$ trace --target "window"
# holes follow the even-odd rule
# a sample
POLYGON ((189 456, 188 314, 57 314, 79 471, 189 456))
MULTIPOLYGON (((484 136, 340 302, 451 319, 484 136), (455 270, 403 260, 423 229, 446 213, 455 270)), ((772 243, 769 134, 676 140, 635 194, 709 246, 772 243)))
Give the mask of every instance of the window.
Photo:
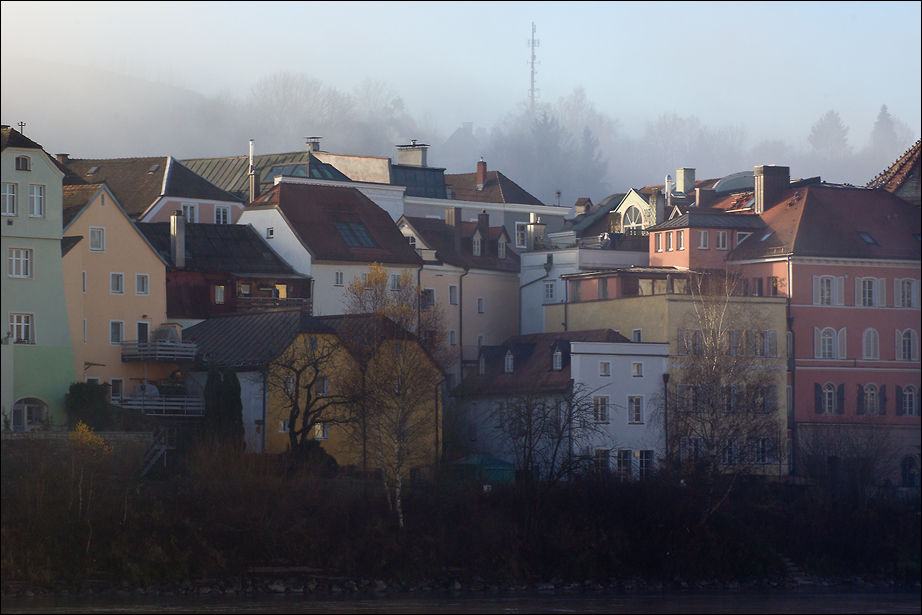
POLYGON ((677 250, 682 251, 684 250, 684 229, 676 232, 677 238, 677 250))
POLYGON ((362 276, 362 285, 365 290, 370 289, 369 280, 369 274, 367 273, 363 273, 362 276))
POLYGON ((32 217, 41 218, 45 216, 45 186, 41 185, 29 185, 29 216, 32 217))
POLYGON ((329 395, 329 381, 328 377, 324 376, 318 376, 314 383, 314 396, 321 397, 329 395))
POLYGON ((526 248, 527 224, 522 222, 516 222, 515 229, 516 227, 515 238, 515 244, 517 248, 526 248))
POLYGON ((334 271, 334 286, 344 286, 344 271, 334 271))
POLYGON ((815 351, 814 358, 825 359, 846 359, 846 329, 842 328, 837 332, 831 328, 826 328, 822 330, 814 328, 814 343, 815 351))
POLYGON ((124 294, 124 275, 121 273, 110 273, 110 294, 124 294))
POLYGON ((504 371, 507 373, 512 373, 514 366, 514 358, 510 349, 505 355, 504 366, 504 371))
POLYGON ((110 321, 110 345, 120 345, 124 340, 124 321, 114 321, 110 321))
POLYGON ((458 305, 458 299, 459 301, 458 292, 458 285, 449 285, 449 305, 458 305))
POLYGON ((705 230, 701 231, 698 231, 698 235, 699 239, 698 246, 699 249, 705 249, 703 250, 709 249, 709 231, 705 230))
POLYGON ((149 274, 136 274, 136 295, 149 295, 150 290, 149 287, 149 274))
POLYGON ((836 358, 835 347, 835 332, 831 329, 827 328, 822 331, 819 358, 832 359, 836 358))
POLYGON ((655 251, 657 252, 661 252, 663 251, 662 246, 662 233, 655 233, 654 237, 655 243, 655 251))
POLYGON ((617 452, 617 469, 619 476, 623 479, 627 479, 631 478, 632 472, 632 465, 633 451, 629 449, 622 449, 617 452))
POLYGON ((15 170, 20 171, 31 171, 31 159, 27 156, 17 156, 15 159, 15 170))
POLYGON ((433 309, 436 304, 436 299, 435 290, 431 288, 424 288, 420 294, 420 308, 425 311, 433 309))
POLYGON ((17 216, 17 184, 11 183, 2 183, 2 215, 7 216, 17 216))
POLYGON ((673 251, 673 233, 671 232, 666 232, 665 234, 666 246, 666 251, 673 251))
POLYGON ((679 410, 685 412, 699 412, 697 388, 695 385, 679 384, 681 385, 677 385, 677 401, 679 410))
POLYGON ((654 450, 641 450, 639 458, 639 478, 643 479, 652 477, 654 466, 654 450))
POLYGON ((274 228, 272 227, 267 227, 266 230, 266 239, 273 239, 274 237, 274 228))
POLYGON ((919 399, 916 388, 909 384, 900 391, 900 387, 897 387, 897 415, 912 416, 919 416, 919 411, 918 403, 919 399))
POLYGON ((10 331, 12 335, 13 344, 35 344, 33 321, 33 314, 18 314, 10 313, 10 331))
POLYGON ((458 344, 457 343, 457 334, 456 330, 452 329, 453 330, 449 330, 449 344, 453 346, 458 344))
POLYGON ((610 455, 611 451, 608 449, 595 449, 593 461, 596 471, 606 473, 610 470, 610 455))
POLYGON ((703 455, 704 451, 704 443, 703 438, 697 437, 683 437, 681 442, 682 446, 682 455, 684 459, 691 460, 697 459, 703 455))
POLYGON ((41 429, 44 425, 47 407, 41 400, 33 398, 28 398, 17 401, 13 406, 12 427, 13 431, 32 431, 41 429))
POLYGON ((813 305, 844 305, 844 277, 822 276, 813 276, 813 305))
POLYGON ((859 231, 858 233, 860 237, 863 241, 869 245, 879 245, 873 237, 873 236, 866 232, 859 231))
POLYGON ((752 330, 748 331, 749 349, 749 356, 762 357, 773 357, 777 356, 777 352, 776 331, 770 331, 752 330))
POLYGON ((737 445, 735 439, 731 438, 728 438, 723 441, 724 448, 721 452, 721 462, 725 465, 734 465, 737 461, 737 445))
POLYGON ((485 312, 485 301, 483 297, 478 297, 477 300, 477 313, 482 314, 486 313, 485 312))
POLYGON ((632 363, 632 377, 643 377, 643 363, 637 362, 632 363))
POLYGON ((702 350, 702 335, 700 330, 692 329, 687 329, 679 328, 677 336, 678 354, 685 356, 697 356, 701 354, 702 350))
POLYGON ((901 361, 919 361, 918 342, 918 336, 915 330, 907 329, 904 331, 896 330, 896 360, 901 361))
POLYGON ((478 234, 473 237, 472 251, 473 249, 473 256, 481 256, 481 239, 478 234))
POLYGON ((826 383, 821 390, 821 404, 820 409, 823 414, 835 414, 836 410, 837 393, 835 385, 831 383, 826 383))
POLYGON ((759 277, 760 278, 754 278, 752 282, 752 295, 760 297, 764 296, 763 285, 763 278, 759 277))
POLYGON ((607 278, 599 278, 597 281, 597 298, 601 300, 608 298, 608 282, 607 278))
POLYGON ((554 300, 555 290, 555 282, 551 281, 552 282, 545 282, 544 287, 544 298, 545 302, 554 300))
POLYGON ((636 342, 638 343, 642 341, 642 329, 632 329, 632 342, 636 342))
POLYGON ((506 259, 506 243, 504 239, 499 239, 497 246, 497 255, 499 259, 506 259))
POLYGON ((897 307, 906 308, 920 308, 919 293, 919 281, 911 279, 894 279, 894 302, 897 307))
POLYGON ((121 398, 123 394, 124 388, 124 380, 119 378, 113 378, 110 382, 110 395, 113 400, 121 398))
POLYGON ((149 340, 149 323, 145 321, 137 321, 136 326, 137 340, 142 342, 149 340))
POLYGON ((329 428, 328 423, 324 422, 314 424, 314 436, 315 440, 327 440, 329 437, 329 428))
POLYGON ((553 371, 560 371, 562 368, 562 352, 558 347, 553 354, 553 371))
POLYGON ((858 414, 877 415, 880 409, 880 391, 875 384, 869 384, 862 387, 860 384, 858 387, 858 414))
POLYGON ((90 227, 90 251, 105 251, 106 248, 105 243, 105 227, 90 227))
POLYGON ((574 280, 570 283, 571 299, 572 302, 577 302, 581 301, 581 291, 582 285, 580 280, 574 280))
POLYGON ((609 403, 609 396, 593 396, 593 417, 596 423, 607 423, 609 419, 608 407, 609 403))
POLYGON ((289 421, 286 419, 280 419, 278 422, 279 426, 279 430, 278 428, 279 433, 288 433, 289 429, 289 421))
POLYGON ((390 277, 390 291, 396 291, 400 289, 400 276, 396 274, 392 274, 390 277))
POLYGON ((728 250, 728 243, 727 239, 728 235, 727 231, 716 231, 716 246, 715 246, 717 250, 728 250))
POLYGON ((599 373, 600 377, 611 377, 611 362, 604 361, 599 363, 599 373))
POLYGON ((770 292, 771 296, 779 296, 781 284, 780 278, 776 276, 772 276, 770 279, 770 292))
POLYGON ((643 398, 640 396, 628 396, 628 422, 631 424, 643 424, 643 398))
POLYGON ((754 461, 759 464, 767 464, 772 462, 772 453, 773 447, 771 438, 758 438, 753 443, 753 447, 754 461))
POLYGON ((32 278, 32 250, 28 249, 10 248, 8 254, 8 275, 12 278, 32 278))
POLYGON ((193 203, 182 203, 181 207, 182 209, 182 214, 185 218, 188 223, 197 223, 197 205, 193 203))
POLYGON ((869 278, 855 278, 855 305, 865 307, 886 307, 885 286, 885 279, 869 278))
POLYGON ((318 338, 314 336, 310 336, 308 341, 309 343, 309 349, 312 350, 317 350, 318 348, 318 338))
POLYGON ((863 358, 867 360, 874 360, 879 359, 879 336, 876 329, 870 328, 865 330, 863 337, 863 358))
POLYGON ((214 288, 214 298, 215 304, 225 304, 225 287, 222 285, 216 285, 214 288))
POLYGON ((643 229, 643 218, 641 210, 636 205, 631 205, 624 214, 623 225, 624 232, 638 232, 643 229))

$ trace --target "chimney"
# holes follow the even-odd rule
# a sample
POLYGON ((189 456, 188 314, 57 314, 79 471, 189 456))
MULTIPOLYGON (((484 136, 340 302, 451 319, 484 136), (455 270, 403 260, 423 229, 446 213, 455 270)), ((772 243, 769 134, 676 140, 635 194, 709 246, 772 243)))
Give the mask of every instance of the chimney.
POLYGON ((487 164, 482 158, 477 164, 477 185, 476 187, 478 191, 482 190, 486 182, 487 172, 487 164))
POLYGON ((69 154, 67 153, 57 153, 56 156, 57 162, 63 165, 67 163, 69 158, 69 154))
POLYGON ((305 136, 306 144, 306 151, 311 152, 320 152, 320 142, 323 137, 317 136, 305 136))
POLYGON ((666 203, 667 215, 669 215, 671 209, 672 199, 672 193, 673 187, 671 175, 667 175, 665 179, 665 195, 666 203))
POLYGON ((171 258, 175 267, 179 269, 185 268, 185 228, 186 220, 181 210, 177 210, 171 217, 170 222, 170 242, 171 258))
POLYGON ((422 167, 427 167, 427 156, 428 144, 418 144, 414 138, 409 145, 397 145, 398 153, 398 164, 422 167))
POLYGON ((461 246, 462 232, 461 228, 462 220, 462 208, 458 207, 451 208, 446 208, 446 225, 451 228, 453 244, 454 249, 457 253, 461 253, 461 246))
POLYGON ((714 189, 709 189, 695 188, 695 205, 698 207, 702 207, 707 205, 715 199, 716 193, 714 189))
POLYGON ((249 145, 249 199, 252 204, 259 196, 260 181, 259 174, 256 172, 254 164, 254 140, 250 138, 249 145))
POLYGON ((780 196, 783 191, 790 185, 790 168, 785 166, 762 165, 754 167, 755 213, 762 214, 766 209, 771 207, 780 196))
POLYGON ((694 190, 695 182, 695 168, 681 168, 676 170, 676 189, 677 191, 687 195, 691 194, 694 190))
POLYGON ((490 217, 484 208, 478 215, 478 226, 480 229, 482 237, 483 237, 482 242, 481 254, 484 256, 489 256, 489 233, 490 217))

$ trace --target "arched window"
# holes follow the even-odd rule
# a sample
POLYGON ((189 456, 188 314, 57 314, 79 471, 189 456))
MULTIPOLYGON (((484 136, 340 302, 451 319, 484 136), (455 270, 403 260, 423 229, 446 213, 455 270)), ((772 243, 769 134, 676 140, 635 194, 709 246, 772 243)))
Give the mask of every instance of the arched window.
POLYGON ((836 347, 835 349, 836 333, 832 328, 826 328, 821 333, 820 354, 819 358, 830 359, 836 358, 836 347))
POLYGON ((514 365, 514 359, 511 350, 506 352, 505 358, 504 371, 507 373, 512 373, 514 365))
POLYGON ((644 228, 643 216, 640 209, 636 206, 632 204, 625 213, 623 220, 623 230, 625 233, 632 232, 638 232, 644 228))
POLYGON ((830 383, 826 383, 823 387, 822 392, 822 409, 824 414, 834 414, 836 409, 836 388, 834 384, 830 383))
POLYGON ((873 384, 869 384, 864 387, 864 410, 866 414, 873 415, 878 413, 879 409, 879 395, 877 386, 873 384))
POLYGON ((918 409, 918 403, 919 399, 917 391, 915 387, 911 385, 908 385, 902 388, 902 411, 904 416, 916 416, 919 414, 918 409))
POLYGON ((919 359, 918 346, 918 337, 916 331, 910 329, 903 331, 897 330, 897 360, 908 361, 916 361, 919 359))
POLYGON ((25 398, 16 402, 13 407, 13 416, 12 425, 13 431, 36 431, 42 428, 47 415, 47 405, 39 399, 33 398, 25 398))
POLYGON ((863 335, 863 358, 867 360, 875 360, 879 359, 879 335, 875 328, 867 328, 863 335))
POLYGON ((558 347, 553 354, 553 371, 560 371, 562 368, 562 354, 560 349, 558 347))
POLYGON ((19 156, 15 158, 15 170, 20 171, 31 171, 31 159, 27 156, 19 156))

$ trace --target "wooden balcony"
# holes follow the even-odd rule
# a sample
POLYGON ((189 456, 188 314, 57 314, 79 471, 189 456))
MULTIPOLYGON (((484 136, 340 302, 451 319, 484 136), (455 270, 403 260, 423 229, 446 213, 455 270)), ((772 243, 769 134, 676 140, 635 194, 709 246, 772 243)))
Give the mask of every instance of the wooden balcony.
POLYGON ((176 396, 125 396, 112 398, 112 404, 128 409, 138 410, 148 415, 167 416, 204 416, 204 399, 199 397, 174 395, 176 396))
POLYGON ((152 340, 150 341, 127 341, 122 343, 121 352, 122 362, 162 362, 171 363, 190 362, 194 360, 198 345, 193 342, 178 342, 163 340, 152 340))

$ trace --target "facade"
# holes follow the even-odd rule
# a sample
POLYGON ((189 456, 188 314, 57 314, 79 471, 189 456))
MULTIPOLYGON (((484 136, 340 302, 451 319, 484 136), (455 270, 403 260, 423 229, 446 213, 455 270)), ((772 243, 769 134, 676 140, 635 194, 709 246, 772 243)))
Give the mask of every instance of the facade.
POLYGON ((6 323, 1 346, 2 399, 3 419, 12 430, 25 431, 66 426, 65 396, 75 377, 74 365, 65 298, 62 250, 62 173, 42 147, 8 126, 2 126, 2 250, 7 259, 7 274, 2 277, 2 317, 6 323))
POLYGON ((65 184, 71 185, 90 184, 105 182, 126 213, 136 222, 168 222, 175 211, 182 211, 189 223, 233 224, 243 207, 241 199, 214 185, 171 156, 161 157, 110 159, 71 159, 65 154, 58 154, 58 161, 66 171, 65 184))

